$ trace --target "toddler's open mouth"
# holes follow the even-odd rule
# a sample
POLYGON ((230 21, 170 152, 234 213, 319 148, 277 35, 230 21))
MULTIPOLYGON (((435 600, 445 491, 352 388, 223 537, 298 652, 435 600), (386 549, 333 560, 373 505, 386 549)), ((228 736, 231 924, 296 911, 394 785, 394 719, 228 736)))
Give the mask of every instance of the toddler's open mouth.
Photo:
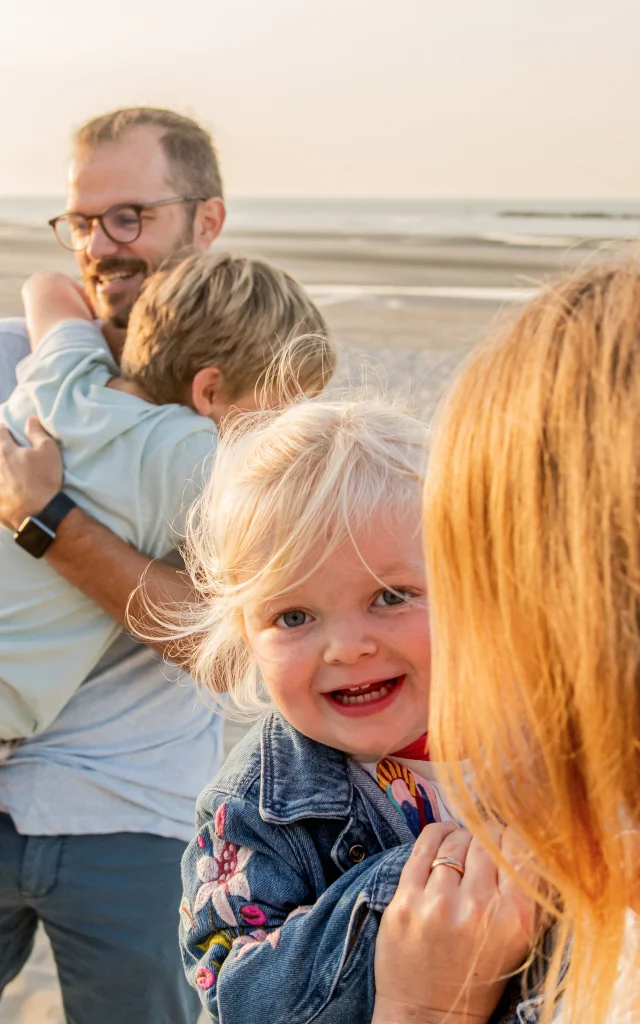
POLYGON ((384 700, 385 704, 393 695, 398 686, 402 683, 404 676, 398 676, 383 680, 379 680, 357 687, 348 687, 331 691, 325 695, 341 708, 352 710, 370 708, 374 711, 384 700))

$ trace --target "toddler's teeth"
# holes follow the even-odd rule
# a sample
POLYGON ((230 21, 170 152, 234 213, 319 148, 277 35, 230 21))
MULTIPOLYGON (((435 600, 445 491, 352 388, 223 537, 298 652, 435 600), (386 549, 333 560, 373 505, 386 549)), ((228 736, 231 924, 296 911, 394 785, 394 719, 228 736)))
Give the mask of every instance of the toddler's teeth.
POLYGON ((338 691, 333 693, 333 699, 342 704, 348 704, 365 703, 380 699, 388 694, 393 687, 395 681, 385 684, 378 689, 365 694, 358 693, 352 694, 338 691))

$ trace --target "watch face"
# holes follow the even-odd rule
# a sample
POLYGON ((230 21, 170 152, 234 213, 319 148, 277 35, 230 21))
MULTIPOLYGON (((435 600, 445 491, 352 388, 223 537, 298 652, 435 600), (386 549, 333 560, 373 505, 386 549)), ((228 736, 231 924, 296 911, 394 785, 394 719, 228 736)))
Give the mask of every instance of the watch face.
POLYGON ((28 517, 21 525, 19 529, 14 535, 14 541, 31 555, 36 558, 41 558, 44 554, 55 538, 55 534, 49 532, 33 517, 28 517))

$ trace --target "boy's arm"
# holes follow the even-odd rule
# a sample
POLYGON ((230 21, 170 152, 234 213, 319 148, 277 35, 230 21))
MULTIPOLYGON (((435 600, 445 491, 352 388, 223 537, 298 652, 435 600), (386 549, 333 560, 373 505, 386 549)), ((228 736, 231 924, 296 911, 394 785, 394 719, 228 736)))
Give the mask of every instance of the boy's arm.
MULTIPOLYGON (((79 509, 74 509, 59 526, 55 540, 44 555, 56 570, 121 624, 126 625, 125 618, 130 596, 144 574, 146 595, 150 601, 165 604, 181 603, 189 596, 190 582, 186 575, 163 561, 152 561, 79 509)), ((62 462, 58 446, 34 418, 27 422, 25 433, 32 447, 18 446, 5 426, 0 425, 0 521, 14 531, 26 517, 39 513, 62 487, 62 462)), ((134 598, 131 611, 145 625, 144 611, 134 598)), ((151 645, 164 653, 166 644, 159 642, 151 645)))
POLYGON ((53 272, 41 271, 33 275, 23 286, 22 293, 30 344, 33 351, 47 333, 62 322, 73 320, 93 321, 94 317, 82 287, 65 274, 53 272))

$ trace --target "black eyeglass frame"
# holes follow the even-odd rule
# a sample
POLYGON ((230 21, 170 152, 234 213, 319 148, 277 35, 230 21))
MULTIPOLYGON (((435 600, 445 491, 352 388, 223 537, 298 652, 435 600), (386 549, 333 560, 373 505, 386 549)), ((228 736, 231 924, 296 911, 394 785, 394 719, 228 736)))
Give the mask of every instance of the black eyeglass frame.
POLYGON ((55 217, 48 221, 48 225, 53 229, 57 240, 68 251, 80 252, 87 248, 91 237, 93 224, 96 220, 100 225, 102 230, 109 239, 116 244, 130 244, 138 240, 142 232, 143 226, 141 215, 145 210, 175 203, 200 202, 206 201, 206 197, 201 195, 184 195, 143 203, 121 203, 115 204, 105 209, 99 214, 89 215, 77 212, 69 212, 55 217), (134 237, 123 239, 114 237, 104 223, 104 218, 114 211, 124 209, 134 211, 138 221, 138 229, 134 237), (57 226, 60 221, 67 221, 71 216, 83 218, 87 223, 88 228, 84 244, 78 247, 67 245, 61 238, 57 226))

